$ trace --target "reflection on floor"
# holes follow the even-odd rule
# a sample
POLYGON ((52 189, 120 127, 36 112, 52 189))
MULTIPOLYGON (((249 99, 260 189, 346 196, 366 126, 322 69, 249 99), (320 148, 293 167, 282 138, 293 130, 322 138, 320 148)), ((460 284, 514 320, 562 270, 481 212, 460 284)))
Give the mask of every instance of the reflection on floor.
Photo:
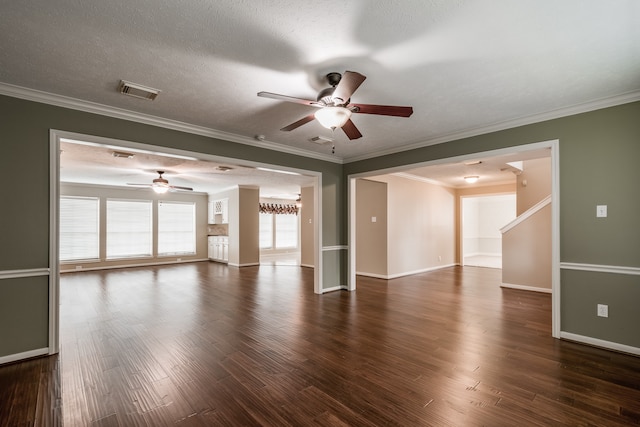
POLYGON ((295 266, 300 266, 300 252, 293 252, 291 253, 287 253, 271 254, 267 255, 261 254, 260 259, 260 265, 295 266))
POLYGON ((464 257, 464 266, 472 266, 493 268, 502 269, 502 256, 495 256, 477 255, 475 256, 464 257))

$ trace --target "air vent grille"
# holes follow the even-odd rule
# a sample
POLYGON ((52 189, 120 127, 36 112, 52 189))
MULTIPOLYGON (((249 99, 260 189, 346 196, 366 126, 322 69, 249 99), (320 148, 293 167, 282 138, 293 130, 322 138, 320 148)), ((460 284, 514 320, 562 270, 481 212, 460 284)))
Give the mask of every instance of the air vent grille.
POLYGON ((309 141, 318 144, 325 144, 331 142, 333 142, 333 139, 331 138, 326 137, 322 136, 316 136, 311 138, 310 137, 309 141))
POLYGON ((120 93, 131 96, 135 97, 149 100, 153 100, 157 97, 160 92, 160 90, 152 88, 142 85, 122 80, 120 81, 119 89, 120 93))

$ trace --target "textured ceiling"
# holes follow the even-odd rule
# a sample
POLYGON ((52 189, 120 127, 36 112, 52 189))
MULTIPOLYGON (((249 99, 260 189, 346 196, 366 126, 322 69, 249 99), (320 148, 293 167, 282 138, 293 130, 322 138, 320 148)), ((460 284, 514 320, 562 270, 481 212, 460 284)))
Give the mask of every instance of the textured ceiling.
POLYGON ((208 128, 231 134, 247 143, 259 143, 342 162, 444 141, 457 137, 594 108, 640 99, 640 2, 633 0, 514 0, 313 1, 276 0, 261 2, 245 0, 188 1, 160 0, 135 0, 119 1, 36 0, 30 1, 3 1, 0 16, 0 84, 0 94, 13 85, 208 128), (352 98, 352 102, 412 106, 415 112, 409 119, 357 114, 352 119, 364 136, 350 142, 339 129, 335 134, 335 154, 331 153, 331 144, 320 145, 309 141, 311 137, 333 135, 314 121, 288 133, 278 130, 314 111, 312 107, 257 97, 259 90, 312 99, 323 86, 322 77, 329 72, 357 71, 368 77, 352 98), (121 78, 162 90, 155 102, 120 95, 116 89, 121 78), (262 142, 253 139, 257 134, 265 136, 262 142))

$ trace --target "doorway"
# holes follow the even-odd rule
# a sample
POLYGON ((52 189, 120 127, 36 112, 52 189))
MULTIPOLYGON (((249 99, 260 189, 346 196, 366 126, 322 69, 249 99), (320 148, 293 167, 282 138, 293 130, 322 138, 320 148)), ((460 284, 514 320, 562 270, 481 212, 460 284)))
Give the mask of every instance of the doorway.
POLYGON ((173 148, 163 147, 133 142, 51 129, 50 134, 50 188, 49 193, 51 212, 49 238, 50 269, 49 274, 49 354, 58 353, 60 348, 60 333, 59 329, 60 309, 59 301, 60 287, 59 220, 61 164, 60 160, 61 152, 60 148, 62 140, 81 141, 87 141, 87 144, 114 149, 123 148, 127 151, 133 151, 177 158, 199 160, 213 162, 228 162, 240 165, 254 170, 260 168, 272 167, 264 170, 286 171, 284 173, 304 176, 310 179, 308 186, 309 194, 313 201, 312 208, 313 226, 311 242, 313 249, 312 253, 314 293, 321 294, 323 290, 322 285, 322 243, 320 238, 322 234, 321 205, 322 173, 319 172, 266 164, 239 159, 221 157, 213 155, 173 148))
POLYGON ((484 152, 474 153, 456 157, 444 158, 418 164, 406 165, 391 168, 348 175, 349 227, 349 259, 348 290, 353 292, 356 288, 356 256, 357 252, 356 241, 356 183, 357 179, 395 173, 400 174, 424 166, 437 166, 453 164, 462 164, 482 158, 513 155, 523 155, 539 150, 549 150, 549 156, 551 160, 551 283, 552 305, 552 337, 560 338, 560 237, 559 226, 560 222, 559 207, 559 139, 539 142, 510 147, 484 152))

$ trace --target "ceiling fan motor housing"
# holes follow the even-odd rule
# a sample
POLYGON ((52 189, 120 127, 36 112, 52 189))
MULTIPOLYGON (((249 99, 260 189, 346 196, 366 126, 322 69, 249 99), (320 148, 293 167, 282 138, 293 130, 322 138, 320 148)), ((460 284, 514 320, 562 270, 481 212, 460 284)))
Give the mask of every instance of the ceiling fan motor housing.
POLYGON ((159 177, 153 180, 153 184, 155 185, 164 186, 168 186, 169 183, 168 180, 164 179, 162 176, 164 172, 165 171, 158 171, 159 177))

